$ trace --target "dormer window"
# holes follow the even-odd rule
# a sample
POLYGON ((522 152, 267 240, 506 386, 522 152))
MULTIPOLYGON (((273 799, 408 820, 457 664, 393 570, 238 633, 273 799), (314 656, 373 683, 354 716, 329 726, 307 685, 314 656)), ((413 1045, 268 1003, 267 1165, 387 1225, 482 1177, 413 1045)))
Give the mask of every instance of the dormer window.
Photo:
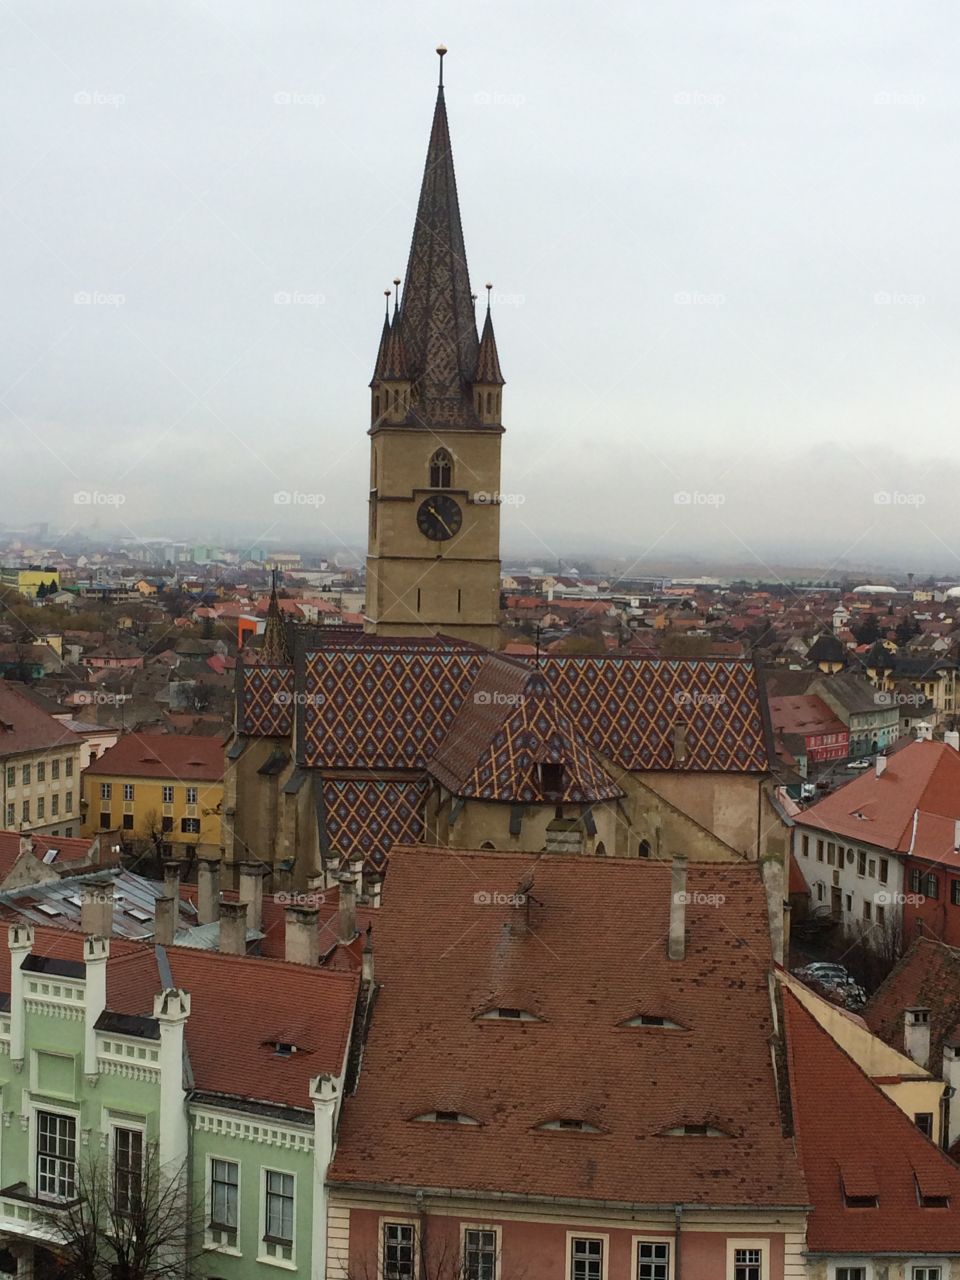
POLYGON ((299 1052, 298 1046, 291 1042, 278 1040, 270 1042, 270 1046, 273 1050, 276 1056, 285 1057, 290 1057, 299 1052))
POLYGON ((716 1126, 706 1123, 688 1123, 663 1130, 661 1136, 687 1136, 726 1137, 731 1136, 716 1126))
POLYGON ((418 1114, 412 1118, 414 1122, 423 1123, 435 1123, 468 1126, 480 1126, 480 1121, 473 1117, 456 1111, 439 1110, 418 1114))
POLYGON ((435 451, 430 463, 430 488, 439 489, 447 489, 451 487, 452 481, 452 457, 445 449, 435 451))
POLYGON ((618 1024, 625 1027, 656 1027, 668 1029, 683 1029, 680 1024, 662 1015, 639 1014, 618 1024))
POLYGON ((928 1171, 922 1172, 915 1170, 915 1181, 918 1203, 921 1208, 930 1209, 948 1209, 950 1205, 949 1187, 937 1171, 932 1174, 928 1171))
POLYGON ((536 1126, 539 1131, 564 1131, 599 1134, 604 1131, 599 1127, 581 1119, 567 1118, 558 1118, 536 1126))
POLYGON ((558 796, 562 794, 564 787, 564 767, 562 763, 552 762, 541 762, 539 766, 541 793, 546 796, 558 796))
POLYGON ((491 1021, 498 1020, 520 1022, 538 1022, 543 1021, 539 1016, 529 1011, 513 1007, 492 1007, 477 1015, 477 1020, 486 1020, 491 1021))

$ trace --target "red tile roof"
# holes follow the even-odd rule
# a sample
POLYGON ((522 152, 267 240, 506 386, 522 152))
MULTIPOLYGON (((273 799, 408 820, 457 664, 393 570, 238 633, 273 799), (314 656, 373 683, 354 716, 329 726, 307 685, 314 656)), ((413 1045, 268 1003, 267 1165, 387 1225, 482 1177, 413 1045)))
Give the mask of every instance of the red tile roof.
POLYGON ((224 771, 224 748, 220 738, 191 735, 128 733, 88 766, 84 774, 96 776, 170 778, 185 782, 196 780, 212 781, 222 779, 224 771))
POLYGON ((832 709, 816 695, 800 696, 773 696, 768 699, 772 724, 775 733, 801 734, 805 736, 826 733, 847 734, 847 728, 836 716, 832 709))
MULTIPOLYGON (((58 867, 64 863, 83 861, 88 858, 94 837, 78 838, 32 834, 32 853, 41 862, 48 850, 57 850, 57 855, 53 862, 54 867, 58 867)), ((23 836, 18 831, 0 831, 0 880, 7 875, 20 854, 20 843, 22 838, 28 838, 27 832, 23 836)))
POLYGON ((813 1208, 807 1223, 807 1249, 814 1254, 908 1254, 912 1257, 960 1253, 960 1170, 855 1064, 790 991, 782 991, 792 1102, 798 1149, 813 1208), (929 1194, 949 1196, 949 1208, 924 1208, 919 1204, 918 1189, 929 1194), (847 1207, 846 1196, 877 1194, 877 1208, 847 1207))
POLYGON ((871 1030, 894 1048, 904 1052, 904 1012, 910 1007, 927 1007, 930 1011, 930 1047, 929 1069, 937 1074, 941 1072, 943 1043, 960 1033, 960 950, 927 935, 916 940, 872 996, 862 1015, 871 1030))
POLYGON ((895 852, 906 853, 910 848, 916 811, 950 818, 960 818, 960 752, 944 744, 930 741, 914 741, 890 756, 881 776, 872 768, 806 810, 800 824, 871 844, 895 852))
POLYGON ((40 708, 27 696, 12 687, 9 682, 0 681, 0 757, 48 749, 62 749, 79 748, 82 744, 82 739, 40 708))
POLYGON ((394 849, 374 936, 379 992, 358 1091, 346 1104, 331 1180, 337 1183, 378 1183, 654 1204, 681 1202, 720 1205, 804 1205, 808 1199, 790 1139, 784 1134, 768 1044, 773 1029, 767 983, 771 957, 765 896, 757 866, 695 864, 690 866, 687 958, 671 962, 666 955, 671 868, 665 863, 420 849, 394 849), (481 1122, 476 1127, 415 1121, 413 1117, 436 1110, 461 1112, 481 1122), (665 1137, 668 1128, 705 1122, 723 1129, 728 1137, 665 1137), (601 1133, 544 1132, 537 1127, 560 1118, 586 1121, 601 1133), (540 1021, 477 1020, 491 1006, 528 1010, 540 1021), (620 1024, 641 1014, 669 1017, 684 1029, 627 1027, 620 1024), (532 871, 529 910, 507 903, 532 871))

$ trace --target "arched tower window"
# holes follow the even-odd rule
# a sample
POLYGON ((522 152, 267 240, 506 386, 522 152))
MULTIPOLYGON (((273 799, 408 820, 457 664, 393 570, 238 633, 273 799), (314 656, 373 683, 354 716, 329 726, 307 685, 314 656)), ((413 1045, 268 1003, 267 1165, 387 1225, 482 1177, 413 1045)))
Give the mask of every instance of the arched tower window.
POLYGON ((440 449, 433 456, 430 463, 430 487, 442 489, 450 488, 452 481, 452 458, 446 450, 440 449))
POLYGON ((486 410, 488 414, 492 411, 492 393, 488 391, 486 394, 486 410))

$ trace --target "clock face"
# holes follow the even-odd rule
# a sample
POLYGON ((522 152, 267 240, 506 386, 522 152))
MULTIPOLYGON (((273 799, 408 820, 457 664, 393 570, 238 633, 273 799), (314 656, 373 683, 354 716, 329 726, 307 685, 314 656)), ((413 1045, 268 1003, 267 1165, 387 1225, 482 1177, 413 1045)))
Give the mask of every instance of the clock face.
POLYGON ((437 494, 425 499, 418 509, 417 518, 418 527, 425 536, 435 541, 444 541, 454 536, 462 525, 462 511, 456 500, 446 494, 437 494))

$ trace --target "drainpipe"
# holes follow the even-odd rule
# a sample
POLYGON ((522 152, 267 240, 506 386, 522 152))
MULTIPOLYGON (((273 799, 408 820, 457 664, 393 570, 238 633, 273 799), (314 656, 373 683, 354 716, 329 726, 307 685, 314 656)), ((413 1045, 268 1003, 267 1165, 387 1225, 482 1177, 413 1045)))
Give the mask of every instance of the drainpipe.
POLYGON ((682 1215, 683 1209, 681 1204, 675 1204, 674 1209, 675 1224, 674 1225, 674 1261, 673 1280, 681 1280, 681 1231, 682 1215))

